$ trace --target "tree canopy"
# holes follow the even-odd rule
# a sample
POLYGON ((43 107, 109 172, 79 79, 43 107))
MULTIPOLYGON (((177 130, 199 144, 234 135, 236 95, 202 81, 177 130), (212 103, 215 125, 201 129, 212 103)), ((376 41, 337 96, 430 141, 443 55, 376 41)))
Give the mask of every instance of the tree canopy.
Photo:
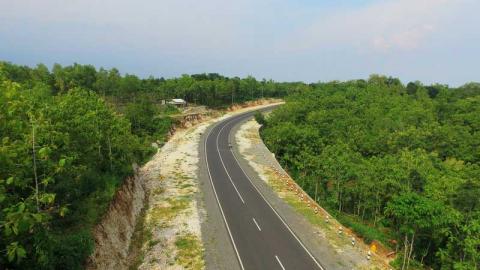
POLYGON ((313 89, 289 96, 286 104, 274 112, 266 119, 261 134, 266 143, 303 188, 340 219, 349 221, 359 233, 372 231, 363 228, 376 228, 378 233, 362 236, 379 239, 396 238, 404 252, 399 255, 400 264, 405 268, 414 264, 423 264, 438 269, 478 269, 480 259, 479 201, 480 191, 480 85, 471 83, 456 89, 441 85, 424 86, 419 82, 412 82, 404 86, 399 80, 380 76, 373 76, 367 81, 362 80, 343 82, 317 83, 313 89))

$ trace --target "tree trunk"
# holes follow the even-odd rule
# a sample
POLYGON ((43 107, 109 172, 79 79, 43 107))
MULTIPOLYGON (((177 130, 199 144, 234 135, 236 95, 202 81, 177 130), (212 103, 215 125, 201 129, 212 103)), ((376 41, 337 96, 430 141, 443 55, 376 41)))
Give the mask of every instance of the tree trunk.
POLYGON ((404 241, 404 254, 403 258, 402 267, 401 269, 403 270, 405 269, 407 253, 408 249, 408 238, 407 234, 405 234, 404 241))
POLYGON ((412 239, 410 245, 410 249, 408 254, 407 263, 407 270, 408 270, 411 257, 413 251, 413 247, 415 235, 415 233, 412 234, 412 239))
POLYGON ((424 257, 425 258, 429 251, 431 244, 430 240, 429 243, 425 252, 423 254, 420 262, 423 266, 424 257))
POLYGON ((341 197, 340 184, 340 180, 337 180, 337 190, 338 196, 337 194, 338 206, 339 206, 338 211, 341 212, 341 197))
POLYGON ((375 194, 375 203, 376 203, 375 207, 374 220, 374 228, 376 225, 377 221, 377 217, 379 210, 379 201, 378 203, 379 199, 378 200, 379 196, 379 191, 377 190, 375 194))
POLYGON ((112 156, 112 152, 111 143, 110 136, 108 136, 108 141, 109 153, 110 169, 113 170, 112 156))
POLYGON ((37 212, 39 212, 39 189, 37 171, 36 160, 35 141, 35 125, 33 121, 32 122, 32 152, 33 164, 33 168, 35 183, 35 192, 36 204, 37 212))

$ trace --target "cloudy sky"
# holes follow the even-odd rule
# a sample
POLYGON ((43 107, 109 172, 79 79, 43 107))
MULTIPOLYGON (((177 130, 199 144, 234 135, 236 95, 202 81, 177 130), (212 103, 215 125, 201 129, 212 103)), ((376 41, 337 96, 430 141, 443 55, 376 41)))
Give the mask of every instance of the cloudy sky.
POLYGON ((281 81, 304 81, 308 82, 367 78, 369 74, 376 73, 398 77, 404 82, 419 80, 428 83, 437 82, 455 86, 471 81, 480 81, 480 0, 237 0, 23 0, 0 0, 0 59, 19 64, 34 65, 41 62, 50 66, 54 63, 69 64, 75 62, 110 68, 117 67, 123 72, 146 76, 150 75, 168 77, 201 72, 216 72, 229 76, 241 76, 252 75, 258 78, 270 78, 281 81))

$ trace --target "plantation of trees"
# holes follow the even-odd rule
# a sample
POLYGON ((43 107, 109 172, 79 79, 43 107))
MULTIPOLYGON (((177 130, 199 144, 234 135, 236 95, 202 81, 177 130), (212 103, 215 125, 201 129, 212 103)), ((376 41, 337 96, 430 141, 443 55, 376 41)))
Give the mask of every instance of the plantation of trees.
POLYGON ((400 269, 428 266, 437 269, 479 269, 480 265, 480 84, 471 83, 455 89, 440 85, 424 86, 416 81, 403 86, 399 80, 380 76, 371 76, 368 81, 361 80, 344 82, 318 83, 311 89, 289 96, 286 104, 274 112, 264 122, 261 134, 268 147, 274 152, 284 166, 307 192, 341 221, 363 236, 366 241, 378 240, 398 250, 399 255, 395 263, 400 269))
POLYGON ((141 79, 133 75, 121 75, 117 69, 97 70, 93 66, 76 64, 64 67, 57 64, 50 70, 43 64, 33 68, 0 62, 0 268, 17 269, 81 269, 87 257, 93 250, 92 228, 100 220, 116 190, 125 178, 133 173, 132 164, 145 162, 155 150, 150 147, 151 142, 164 139, 173 121, 168 114, 177 112, 175 108, 159 105, 161 99, 184 98, 189 102, 215 107, 221 107, 262 97, 282 97, 290 91, 301 91, 309 86, 299 83, 276 83, 272 81, 258 81, 251 77, 243 78, 228 78, 215 74, 186 75, 173 79, 153 78, 141 79))

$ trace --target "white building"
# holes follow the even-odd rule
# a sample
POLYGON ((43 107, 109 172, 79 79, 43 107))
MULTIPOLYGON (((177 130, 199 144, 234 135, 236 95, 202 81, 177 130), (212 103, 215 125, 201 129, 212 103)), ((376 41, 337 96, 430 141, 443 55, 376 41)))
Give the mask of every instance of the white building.
POLYGON ((166 103, 179 107, 184 107, 188 104, 187 103, 185 100, 181 99, 172 99, 166 103))

